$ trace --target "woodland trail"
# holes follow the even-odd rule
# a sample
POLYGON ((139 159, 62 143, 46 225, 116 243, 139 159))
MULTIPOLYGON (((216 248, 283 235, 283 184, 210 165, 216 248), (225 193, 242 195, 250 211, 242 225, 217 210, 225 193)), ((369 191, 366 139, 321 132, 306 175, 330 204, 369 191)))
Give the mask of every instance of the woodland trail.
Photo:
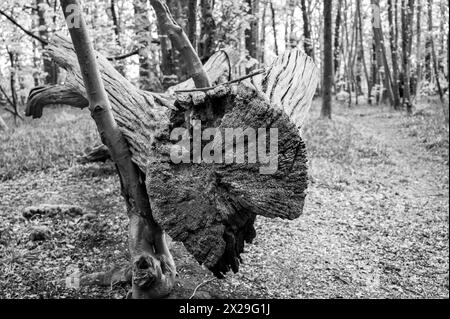
MULTIPOLYGON (((173 297, 190 297, 196 286, 202 283, 195 296, 201 298, 406 298, 449 298, 449 284, 448 135, 434 133, 440 118, 438 108, 427 108, 411 118, 375 107, 359 106, 352 109, 341 106, 335 108, 333 122, 317 120, 320 104, 316 101, 304 135, 309 154, 310 184, 303 216, 293 221, 257 218, 257 236, 253 244, 247 246, 240 272, 219 281, 195 263, 179 243, 171 243, 181 280, 173 297)), ((68 289, 61 282, 69 265, 78 264, 82 273, 91 273, 128 260, 127 245, 127 221, 117 179, 112 164, 73 164, 70 168, 55 167, 44 171, 30 172, 0 183, 0 297, 41 298, 123 298, 127 291, 120 287, 68 289), (79 205, 91 213, 88 218, 40 218, 25 222, 21 213, 26 206, 49 203, 79 205), (30 228, 34 225, 46 225, 52 233, 51 240, 35 243, 28 240, 30 228)))
POLYGON ((337 298, 413 298, 448 297, 448 144, 448 140, 422 140, 414 129, 414 119, 409 120, 400 114, 369 107, 359 107, 354 109, 341 108, 331 125, 332 136, 320 136, 327 147, 339 142, 347 146, 333 154, 320 154, 329 150, 316 148, 321 129, 330 126, 319 121, 313 122, 317 127, 306 131, 306 142, 312 152, 311 167, 312 182, 304 216, 293 222, 263 220, 259 225, 258 234, 265 234, 253 248, 252 254, 260 258, 262 272, 252 272, 253 259, 246 275, 254 281, 255 274, 265 284, 271 296, 306 298, 324 297, 337 298), (447 145, 447 157, 434 154, 431 150, 439 143, 447 145))

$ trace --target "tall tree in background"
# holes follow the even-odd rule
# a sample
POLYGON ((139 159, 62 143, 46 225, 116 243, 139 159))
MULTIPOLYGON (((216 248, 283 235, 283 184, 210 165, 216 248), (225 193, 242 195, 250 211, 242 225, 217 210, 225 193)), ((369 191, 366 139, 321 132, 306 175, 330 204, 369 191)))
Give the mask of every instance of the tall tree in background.
MULTIPOLYGON (((301 5, 303 21, 303 27, 304 47, 305 53, 309 56, 314 59, 314 49, 313 42, 311 34, 311 30, 310 17, 309 9, 306 3, 306 0, 301 0, 301 5)), ((330 39, 331 43, 332 39, 330 39)), ((331 1, 330 4, 331 6, 331 1)))
POLYGON ((110 10, 111 18, 113 22, 113 29, 116 36, 116 41, 119 47, 120 45, 121 47, 121 28, 117 14, 116 7, 116 2, 115 0, 111 0, 109 10, 110 10))
POLYGON ((367 86, 367 91, 368 103, 371 104, 372 102, 372 84, 368 69, 366 64, 364 48, 363 33, 363 24, 361 10, 361 5, 360 1, 356 1, 356 13, 358 21, 358 30, 359 28, 358 36, 359 34, 360 53, 361 61, 366 80, 367 86))
POLYGON ((148 1, 146 0, 133 0, 134 14, 134 20, 135 36, 138 43, 139 51, 139 88, 146 90, 151 90, 157 92, 162 90, 162 86, 155 71, 157 69, 156 64, 156 60, 154 56, 149 56, 153 54, 151 44, 152 40, 151 31, 151 24, 149 18, 149 10, 147 5, 148 1))
POLYGON ((10 78, 9 76, 10 84, 11 98, 9 99, 6 93, 2 88, 2 91, 8 100, 10 104, 13 109, 14 120, 17 121, 17 118, 19 114, 18 104, 17 85, 17 76, 18 68, 17 64, 18 60, 18 54, 14 50, 10 50, 7 46, 7 51, 9 59, 10 65, 10 78))
MULTIPOLYGON (((177 72, 176 59, 176 53, 169 38, 168 34, 166 34, 164 24, 163 26, 161 20, 157 20, 158 31, 159 39, 160 39, 161 57, 160 66, 162 74, 162 80, 163 90, 178 83, 179 79, 177 72)), ((170 5, 172 1, 168 3, 168 5, 172 13, 178 12, 178 10, 174 10, 170 5)))
MULTIPOLYGON (((49 37, 49 28, 45 17, 46 13, 46 8, 48 7, 48 3, 43 0, 36 0, 37 14, 38 15, 39 37, 44 40, 48 41, 49 37)), ((43 71, 46 73, 45 78, 45 82, 49 84, 56 84, 58 75, 58 69, 54 62, 51 61, 47 56, 43 55, 43 71)), ((45 47, 45 43, 41 43, 43 49, 45 47)))
POLYGON ((200 4, 201 8, 201 19, 200 38, 198 44, 198 52, 202 62, 204 63, 211 57, 215 50, 216 24, 213 15, 213 10, 214 0, 201 0, 200 4))
POLYGON ((379 0, 371 0, 372 7, 373 13, 373 24, 372 22, 374 38, 375 46, 375 50, 377 62, 378 74, 382 76, 385 92, 391 106, 395 105, 394 104, 392 93, 390 68, 387 59, 381 22, 381 10, 379 0), (380 74, 382 69, 384 71, 380 74))
POLYGON ((275 9, 273 4, 273 0, 270 0, 270 4, 272 23, 272 29, 274 40, 274 45, 275 55, 277 56, 279 55, 278 40, 276 28, 276 20, 275 9))
POLYGON ((394 109, 398 109, 400 107, 399 82, 399 77, 398 54, 398 45, 396 41, 394 19, 394 15, 395 11, 394 9, 392 0, 388 0, 388 11, 389 33, 389 38, 391 55, 392 63, 392 87, 393 97, 394 109))
POLYGON ((321 111, 321 117, 331 119, 331 102, 332 96, 333 74, 333 62, 332 19, 332 0, 324 0, 323 4, 324 22, 324 34, 323 41, 324 45, 323 62, 323 87, 322 92, 323 99, 321 111))
POLYGON ((197 47, 197 4, 198 6, 197 0, 189 0, 188 3, 188 27, 187 34, 189 39, 191 43, 195 50, 197 47))
POLYGON ((406 108, 408 114, 412 114, 412 106, 410 78, 411 74, 410 69, 410 62, 412 43, 412 19, 414 12, 414 0, 401 0, 401 10, 402 32, 402 80, 403 104, 406 108))
MULTIPOLYGON (((113 22, 113 28, 115 36, 115 41, 118 48, 120 49, 122 48, 122 44, 121 35, 122 30, 118 16, 116 8, 117 7, 116 0, 110 0, 110 2, 108 10, 110 14, 112 22, 113 22)), ((124 62, 120 60, 115 62, 115 67, 123 76, 125 73, 125 67, 124 62)), ((121 53, 121 50, 118 51, 121 53)))
POLYGON ((416 23, 416 79, 414 93, 416 97, 419 95, 419 86, 421 82, 422 78, 422 66, 423 68, 421 53, 421 45, 422 39, 421 35, 422 35, 421 27, 422 13, 422 4, 419 0, 417 4, 416 23))
POLYGON ((436 53, 434 41, 433 36, 433 25, 432 4, 433 4, 432 0, 428 0, 428 21, 429 41, 430 41, 433 66, 434 73, 439 96, 444 108, 444 114, 446 118, 446 121, 448 124, 449 120, 449 115, 447 109, 444 104, 443 93, 443 92, 440 81, 439 75, 440 75, 436 53))
MULTIPOLYGON (((258 16, 259 12, 259 0, 246 0, 249 7, 248 13, 252 16, 250 23, 250 28, 245 30, 245 45, 250 57, 260 62, 259 33, 259 20, 258 16)), ((250 68, 247 72, 251 70, 250 68)))
POLYGON ((433 2, 432 0, 428 0, 428 32, 430 47, 433 68, 433 72, 435 76, 436 85, 438 90, 438 94, 439 94, 441 100, 443 100, 443 93, 441 87, 439 76, 438 60, 437 57, 435 46, 435 42, 433 36, 434 32, 433 19, 433 15, 432 10, 433 6, 433 2))
POLYGON ((288 16, 288 20, 286 20, 286 27, 285 25, 286 31, 286 48, 289 49, 293 49, 297 47, 299 40, 296 35, 294 31, 296 22, 295 19, 295 11, 297 7, 298 3, 297 5, 298 0, 290 0, 287 2, 288 8, 287 7, 288 16))
POLYGON ((268 1, 264 0, 262 3, 263 8, 262 13, 260 27, 260 33, 259 37, 260 41, 259 47, 260 53, 260 62, 263 66, 265 63, 265 59, 266 31, 266 21, 267 11, 268 1))
POLYGON ((337 74, 339 69, 340 51, 340 46, 339 42, 340 34, 340 30, 342 17, 341 12, 342 0, 338 0, 338 5, 336 10, 337 10, 335 22, 334 43, 334 69, 335 77, 337 74))

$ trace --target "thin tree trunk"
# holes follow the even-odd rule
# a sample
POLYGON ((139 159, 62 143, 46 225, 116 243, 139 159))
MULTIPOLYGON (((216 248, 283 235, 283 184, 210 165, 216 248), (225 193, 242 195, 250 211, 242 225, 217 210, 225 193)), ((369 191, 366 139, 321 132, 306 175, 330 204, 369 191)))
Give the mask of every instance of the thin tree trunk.
POLYGON ((113 26, 114 26, 113 29, 116 37, 116 41, 119 46, 121 45, 121 41, 120 36, 121 30, 117 16, 115 0, 111 0, 110 2, 111 18, 112 16, 113 26))
MULTIPOLYGON (((436 85, 437 83, 438 93, 442 104, 444 104, 443 93, 439 77, 440 72, 439 71, 438 64, 435 47, 433 37, 433 30, 432 9, 432 0, 428 0, 428 21, 429 19, 428 27, 429 35, 430 39, 431 51, 433 63, 433 67, 435 75, 436 85)), ((446 115, 446 120, 448 123, 448 114, 444 114, 446 115)))
POLYGON ((295 12, 296 4, 297 0, 290 0, 289 3, 289 7, 291 14, 290 13, 289 29, 288 48, 290 49, 294 49, 296 48, 298 44, 298 40, 294 32, 295 22, 294 14, 295 12))
MULTIPOLYGON (((110 8, 111 16, 113 23, 113 28, 115 36, 115 41, 117 45, 118 49, 122 47, 121 34, 121 29, 120 22, 117 15, 116 9, 116 5, 115 0, 111 0, 110 3, 110 8)), ((123 75, 125 74, 124 63, 121 61, 117 61, 116 65, 116 69, 123 75)))
POLYGON ((416 80, 415 91, 414 93, 416 98, 419 96, 420 92, 420 85, 422 78, 422 70, 423 64, 422 66, 421 45, 422 45, 421 40, 421 25, 422 5, 420 1, 421 0, 419 0, 417 4, 416 25, 416 61, 417 59, 416 68, 417 66, 416 75, 416 80))
POLYGON ((260 61, 263 66, 265 63, 265 55, 266 49, 265 51, 266 33, 266 22, 265 24, 266 19, 266 15, 268 3, 267 0, 263 2, 263 11, 261 21, 260 35, 259 36, 260 42, 259 46, 260 50, 260 61))
POLYGON ((348 23, 349 23, 347 15, 348 15, 348 5, 346 0, 344 0, 345 15, 344 17, 343 30, 342 47, 341 45, 343 59, 344 63, 343 62, 344 68, 344 76, 343 80, 347 83, 345 85, 348 96, 348 102, 350 107, 352 102, 351 91, 351 72, 349 69, 349 63, 351 52, 351 47, 349 41, 349 32, 348 23))
POLYGON ((391 106, 395 105, 394 104, 392 93, 391 83, 390 76, 390 69, 387 61, 382 30, 379 0, 371 0, 373 11, 374 16, 373 19, 373 29, 375 44, 375 48, 377 56, 378 66, 379 71, 382 67, 384 71, 383 77, 384 87, 386 91, 387 96, 391 106))
POLYGON ((214 1, 210 0, 201 0, 201 25, 200 38, 198 46, 198 51, 202 62, 204 63, 213 55, 215 48, 216 26, 213 16, 213 7, 214 1))
MULTIPOLYGON (((313 41, 312 39, 310 25, 308 8, 306 5, 306 0, 301 0, 301 4, 303 21, 303 27, 304 47, 305 53, 309 56, 314 60, 314 52, 313 41)), ((332 39, 329 40, 332 42, 332 39)), ((330 4, 331 6, 331 1, 330 4)))
MULTIPOLYGON (((13 108, 14 121, 16 125, 17 123, 17 118, 20 118, 18 107, 18 100, 16 84, 17 68, 16 64, 17 54, 12 51, 11 52, 7 46, 7 51, 10 63, 10 81, 11 99, 7 99, 13 108)), ((4 93, 7 98, 5 91, 4 93)))
POLYGON ((364 48, 363 36, 362 19, 361 12, 360 1, 356 1, 357 11, 358 26, 359 30, 359 35, 361 54, 362 61, 364 73, 366 79, 368 92, 367 93, 368 100, 368 104, 372 104, 371 92, 372 94, 372 85, 370 77, 366 63, 364 48))
POLYGON ((403 77, 403 90, 404 104, 406 104, 406 109, 408 114, 412 114, 412 104, 410 86, 410 61, 411 47, 412 35, 411 28, 414 0, 409 0, 406 4, 406 0, 402 0, 401 3, 402 8, 401 12, 402 20, 402 55, 403 77))
POLYGON ((356 96, 355 101, 356 105, 358 104, 357 99, 358 93, 356 87, 356 82, 354 72, 355 58, 357 54, 356 49, 357 51, 357 44, 356 46, 357 40, 356 41, 357 35, 357 23, 356 19, 353 19, 352 28, 351 40, 350 47, 350 52, 348 58, 348 68, 350 87, 350 91, 349 106, 351 106, 352 96, 351 97, 352 92, 356 92, 356 96))
POLYGON ((172 45, 169 35, 165 33, 165 29, 161 21, 157 20, 158 33, 160 41, 161 55, 161 61, 160 66, 162 74, 162 84, 164 90, 179 83, 179 75, 177 71, 176 62, 176 54, 175 50, 172 45))
POLYGON ((339 0, 338 3, 336 18, 335 23, 334 44, 334 70, 335 76, 337 75, 339 68, 339 61, 340 51, 339 40, 340 34, 341 20, 341 12, 342 0, 339 0))
POLYGON ((194 49, 197 49, 197 0, 189 0, 188 3, 188 37, 194 49))
MULTIPOLYGON (((39 33, 39 37, 47 42, 49 37, 48 26, 45 19, 45 12, 46 4, 44 0, 36 0, 37 11, 38 17, 39 33)), ((43 56, 43 71, 46 73, 45 78, 45 82, 48 84, 56 84, 58 75, 58 69, 55 64, 55 63, 50 60, 45 56, 43 56)), ((42 43, 43 50, 46 44, 42 43)))
POLYGON ((392 65, 392 87, 394 107, 397 110, 400 106, 400 99, 398 85, 398 78, 399 80, 398 71, 399 70, 398 63, 398 49, 397 44, 395 40, 395 35, 394 14, 394 10, 392 0, 388 0, 388 10, 389 32, 389 37, 391 53, 392 65))
POLYGON ((192 77, 196 87, 207 87, 211 85, 208 76, 203 67, 203 65, 183 30, 175 21, 171 15, 168 6, 160 0, 149 0, 154 9, 158 20, 158 24, 160 24, 163 32, 169 36, 172 44, 179 52, 184 61, 185 71, 189 77, 192 77))
MULTIPOLYGON (((259 38, 259 0, 247 0, 247 4, 249 5, 249 9, 248 13, 252 15, 250 23, 250 29, 245 31, 246 49, 248 50, 250 57, 254 58, 259 62, 260 61, 259 38)), ((250 72, 253 68, 246 71, 250 72)))
POLYGON ((156 70, 155 62, 149 56, 151 51, 150 47, 151 37, 151 26, 149 18, 149 12, 147 6, 148 0, 133 0, 134 12, 134 22, 135 34, 138 42, 139 50, 139 88, 146 90, 151 90, 157 92, 162 90, 162 86, 154 70, 156 70))
POLYGON ((332 0, 326 0, 323 2, 324 30, 324 37, 323 42, 324 42, 323 75, 323 100, 321 112, 321 117, 331 119, 331 105, 333 74, 333 58, 332 35, 332 0))
POLYGON ((274 43, 275 53, 277 56, 279 55, 278 40, 276 29, 276 19, 275 10, 273 4, 273 0, 270 0, 270 4, 272 20, 272 27, 274 39, 274 43))

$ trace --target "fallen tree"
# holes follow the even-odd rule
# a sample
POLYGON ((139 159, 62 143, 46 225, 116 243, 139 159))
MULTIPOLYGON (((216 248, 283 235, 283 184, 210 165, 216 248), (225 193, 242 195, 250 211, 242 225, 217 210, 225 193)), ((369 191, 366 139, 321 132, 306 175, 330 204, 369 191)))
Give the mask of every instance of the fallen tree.
MULTIPOLYGON (((128 269, 119 271, 132 281, 132 298, 152 298, 167 295, 174 285, 175 264, 165 242, 164 230, 176 241, 181 241, 196 260, 210 269, 216 276, 221 277, 230 270, 237 272, 245 242, 251 242, 256 235, 253 224, 257 215, 273 218, 295 219, 302 213, 307 185, 307 172, 305 147, 299 132, 310 106, 318 80, 317 70, 312 60, 300 51, 289 51, 279 57, 265 73, 242 81, 214 86, 210 86, 224 74, 223 63, 213 62, 210 69, 199 64, 193 48, 188 46, 183 31, 176 25, 164 3, 151 0, 159 21, 163 21, 172 40, 191 64, 193 79, 170 89, 165 95, 139 90, 115 70, 108 60, 92 49, 83 20, 81 28, 69 28, 73 43, 58 35, 48 44, 48 52, 59 66, 67 70, 69 74, 66 85, 62 87, 41 87, 31 91, 26 115, 41 116, 43 107, 56 100, 58 104, 68 104, 79 108, 88 105, 102 138, 118 168, 123 194, 127 204, 130 221, 129 238, 132 261, 128 269), (268 162, 220 163, 191 162, 196 159, 190 156, 190 162, 174 164, 170 153, 180 145, 170 137, 174 128, 185 128, 192 138, 195 122, 200 120, 208 128, 215 128, 225 138, 227 128, 244 129, 277 129, 278 134, 276 159, 277 167, 271 174, 260 174, 268 162)), ((240 155, 235 141, 236 157, 249 158, 249 149, 245 147, 240 155)), ((218 141, 214 141, 218 155, 227 151, 218 141)), ((61 1, 63 10, 69 5, 78 5, 75 0, 61 1)), ((268 140, 264 140, 264 152, 269 150, 268 140)), ((184 151, 192 153, 189 145, 184 151)), ((116 278, 102 274, 103 278, 116 278)), ((220 54, 210 59, 220 59, 220 54)))

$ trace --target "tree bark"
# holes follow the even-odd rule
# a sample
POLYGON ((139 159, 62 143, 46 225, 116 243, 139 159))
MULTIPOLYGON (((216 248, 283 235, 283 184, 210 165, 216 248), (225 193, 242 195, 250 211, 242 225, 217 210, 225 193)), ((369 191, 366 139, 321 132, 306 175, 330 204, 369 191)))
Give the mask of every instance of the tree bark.
POLYGON ((272 20, 272 27, 274 39, 274 45, 275 53, 278 57, 279 53, 278 44, 278 40, 276 28, 276 19, 275 10, 273 4, 273 0, 270 1, 270 5, 272 20))
POLYGON ((363 22, 362 24, 361 10, 360 1, 356 1, 357 12, 358 26, 359 30, 360 52, 364 72, 367 84, 367 88, 368 90, 367 92, 368 104, 372 104, 372 99, 371 95, 372 91, 372 84, 371 80, 366 63, 364 49, 363 35, 362 28, 363 22))
POLYGON ((213 55, 215 48, 216 26, 213 16, 213 7, 214 1, 210 0, 201 0, 201 29, 200 34, 199 47, 198 51, 202 62, 204 63, 213 55))
POLYGON ((398 85, 399 83, 398 78, 399 80, 398 53, 398 48, 395 39, 394 11, 392 0, 388 0, 388 10, 389 32, 389 36, 391 53, 392 65, 392 85, 394 109, 399 109, 400 105, 400 98, 398 85))
POLYGON ((438 63, 436 53, 433 37, 433 22, 432 17, 433 19, 432 10, 432 4, 433 4, 432 0, 428 0, 428 23, 429 39, 431 47, 431 51, 436 83, 438 91, 439 96, 444 109, 444 113, 446 120, 447 124, 449 121, 449 115, 445 107, 442 88, 440 83, 438 63))
MULTIPOLYGON (((252 16, 250 22, 250 28, 245 30, 245 38, 246 48, 248 52, 250 57, 260 61, 259 42, 259 0, 246 0, 249 7, 248 14, 252 16)), ((247 70, 248 74, 251 70, 247 70)))
POLYGON ((333 80, 333 59, 332 36, 332 0, 327 0, 323 2, 324 30, 324 48, 323 71, 323 100, 321 112, 321 117, 331 119, 331 100, 333 80))
MULTIPOLYGON (((44 40, 48 42, 49 35, 47 23, 45 19, 45 7, 46 3, 42 0, 36 0, 37 11, 38 17, 39 33, 39 37, 44 40)), ((43 71, 46 73, 45 78, 45 84, 56 84, 58 79, 58 68, 49 58, 44 55, 42 58, 43 64, 43 71)), ((43 50, 45 46, 44 43, 41 43, 43 50)))
POLYGON ((389 65, 387 61, 387 58, 384 43, 384 39, 382 30, 379 0, 371 0, 374 15, 373 20, 373 29, 375 44, 375 49, 377 57, 378 72, 381 73, 380 70, 382 67, 384 72, 382 77, 387 96, 391 106, 395 105, 394 104, 391 83, 391 78, 389 65))
POLYGON ((195 50, 197 49, 197 0, 189 0, 188 3, 188 37, 192 45, 195 50))
POLYGON ((184 63, 188 77, 192 77, 196 87, 206 87, 211 85, 211 84, 201 62, 192 45, 181 27, 176 22, 171 15, 169 10, 166 4, 160 0, 149 0, 154 9, 161 29, 163 34, 167 34, 173 46, 178 50, 184 61, 189 61, 188 63, 184 63))
POLYGON ((416 83, 414 92, 416 99, 420 94, 420 84, 422 80, 422 68, 423 68, 421 51, 422 47, 422 38, 421 36, 422 32, 421 28, 422 10, 422 5, 419 0, 417 4, 416 23, 416 61, 417 59, 416 68, 417 68, 416 73, 416 83))
MULTIPOLYGON (((301 4, 303 21, 303 27, 304 45, 304 49, 306 54, 312 58, 315 59, 314 55, 314 51, 313 42, 311 34, 311 29, 310 25, 308 8, 306 4, 306 0, 301 0, 301 4)), ((331 38, 330 41, 332 41, 331 38)))
POLYGON ((20 114, 19 113, 19 109, 17 91, 16 85, 17 75, 17 64, 16 66, 17 58, 17 53, 9 49, 8 45, 6 49, 7 51, 10 64, 10 74, 9 78, 11 94, 11 98, 8 98, 8 96, 6 92, 2 89, 2 92, 5 96, 13 109, 13 112, 15 124, 17 124, 17 118, 21 118, 20 114))
POLYGON ((403 89, 403 94, 404 104, 406 104, 406 109, 408 114, 412 114, 412 103, 410 87, 410 56, 411 52, 412 32, 411 33, 412 28, 411 24, 413 14, 414 0, 402 0, 401 3, 402 8, 401 12, 402 20, 402 47, 403 89))
MULTIPOLYGON (((115 0, 110 0, 110 6, 109 6, 111 14, 111 18, 113 22, 113 28, 115 36, 115 41, 118 47, 120 48, 122 47, 121 40, 121 28, 117 14, 116 9, 116 4, 115 0)), ((116 65, 116 67, 120 73, 124 75, 124 65, 120 60, 116 65)))
POLYGON ((265 51, 266 33, 266 17, 268 1, 264 1, 263 4, 263 11, 261 19, 261 25, 259 38, 260 40, 259 46, 260 54, 260 61, 263 66, 265 63, 265 55, 266 49, 265 51))
POLYGON ((147 6, 148 0, 134 0, 133 2, 135 22, 134 20, 136 36, 138 42, 139 58, 139 87, 144 90, 152 90, 157 92, 162 90, 162 86, 155 71, 156 70, 155 59, 149 58, 152 52, 151 43, 152 42, 151 35, 151 24, 149 18, 149 12, 147 6))
POLYGON ((339 39, 340 35, 341 19, 341 12, 342 0, 339 0, 338 3, 336 18, 335 23, 334 44, 334 73, 336 76, 339 70, 339 60, 340 52, 339 39))

